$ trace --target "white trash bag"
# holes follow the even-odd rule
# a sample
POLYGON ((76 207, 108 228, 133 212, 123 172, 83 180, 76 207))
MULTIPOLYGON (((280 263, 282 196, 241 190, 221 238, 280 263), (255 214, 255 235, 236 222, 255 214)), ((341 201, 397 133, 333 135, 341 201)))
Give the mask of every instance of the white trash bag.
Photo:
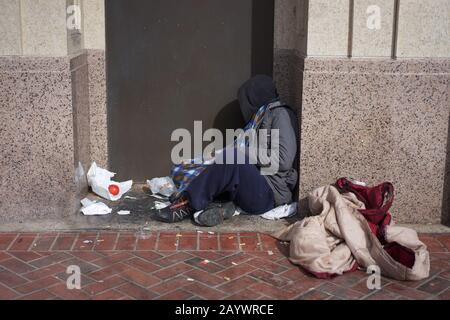
POLYGON ((176 191, 177 193, 177 189, 173 181, 170 177, 164 177, 162 178, 156 178, 147 181, 147 184, 150 188, 152 193, 155 194, 159 194, 164 196, 168 198, 168 197, 172 196, 176 191))
POLYGON ((98 167, 96 163, 94 162, 91 167, 87 174, 88 185, 92 188, 92 191, 104 199, 112 201, 116 201, 122 198, 122 196, 131 190, 133 184, 132 180, 125 182, 120 183, 112 180, 112 179, 116 174, 104 169, 98 167))

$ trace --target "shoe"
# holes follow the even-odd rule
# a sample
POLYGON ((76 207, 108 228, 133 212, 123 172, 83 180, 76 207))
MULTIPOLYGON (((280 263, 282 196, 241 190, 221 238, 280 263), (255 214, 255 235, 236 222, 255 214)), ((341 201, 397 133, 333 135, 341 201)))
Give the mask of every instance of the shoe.
POLYGON ((208 208, 203 211, 198 212, 194 214, 194 219, 199 225, 209 227, 214 227, 223 223, 224 221, 233 217, 236 211, 235 205, 231 202, 224 203, 212 203, 208 208))
POLYGON ((157 211, 154 217, 156 220, 167 223, 175 223, 180 222, 192 215, 196 211, 190 207, 188 200, 183 197, 174 202, 169 206, 163 209, 157 211))

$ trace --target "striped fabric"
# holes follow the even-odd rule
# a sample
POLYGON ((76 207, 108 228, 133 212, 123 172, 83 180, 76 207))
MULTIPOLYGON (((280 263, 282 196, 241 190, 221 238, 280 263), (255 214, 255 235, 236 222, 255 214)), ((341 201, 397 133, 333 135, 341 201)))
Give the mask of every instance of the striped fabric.
MULTIPOLYGON (((171 176, 178 190, 178 194, 184 191, 188 186, 190 182, 198 176, 210 165, 214 163, 214 159, 207 162, 199 163, 198 159, 193 159, 189 160, 185 160, 182 164, 174 165, 171 171, 171 176)), ((274 105, 274 104, 270 104, 264 106, 260 108, 247 125, 245 126, 244 131, 246 132, 252 129, 257 130, 260 126, 268 109, 274 105)), ((275 102, 275 104, 282 105, 278 102, 275 102)))

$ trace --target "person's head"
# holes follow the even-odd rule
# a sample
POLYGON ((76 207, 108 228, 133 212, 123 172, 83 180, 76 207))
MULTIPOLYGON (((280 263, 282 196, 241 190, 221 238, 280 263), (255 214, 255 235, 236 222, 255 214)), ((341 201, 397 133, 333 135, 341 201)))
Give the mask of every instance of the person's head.
POLYGON ((279 97, 276 87, 271 77, 263 75, 258 75, 245 82, 239 90, 238 94, 238 98, 240 105, 241 111, 246 122, 250 121, 252 117, 261 107, 277 100, 279 97))

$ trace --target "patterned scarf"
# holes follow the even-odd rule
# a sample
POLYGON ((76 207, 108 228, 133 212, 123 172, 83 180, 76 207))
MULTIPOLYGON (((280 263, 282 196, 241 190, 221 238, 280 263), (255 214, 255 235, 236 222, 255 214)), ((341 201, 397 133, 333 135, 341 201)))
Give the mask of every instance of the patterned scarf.
MULTIPOLYGON (((194 158, 190 160, 185 160, 182 164, 174 165, 171 171, 171 176, 178 190, 178 194, 184 191, 188 186, 190 182, 197 177, 210 165, 214 163, 214 159, 211 159, 210 161, 199 164, 194 158)), ((249 123, 245 126, 244 131, 245 132, 252 129, 257 130, 260 126, 267 112, 271 108, 283 105, 278 101, 261 107, 252 118, 249 123)))

